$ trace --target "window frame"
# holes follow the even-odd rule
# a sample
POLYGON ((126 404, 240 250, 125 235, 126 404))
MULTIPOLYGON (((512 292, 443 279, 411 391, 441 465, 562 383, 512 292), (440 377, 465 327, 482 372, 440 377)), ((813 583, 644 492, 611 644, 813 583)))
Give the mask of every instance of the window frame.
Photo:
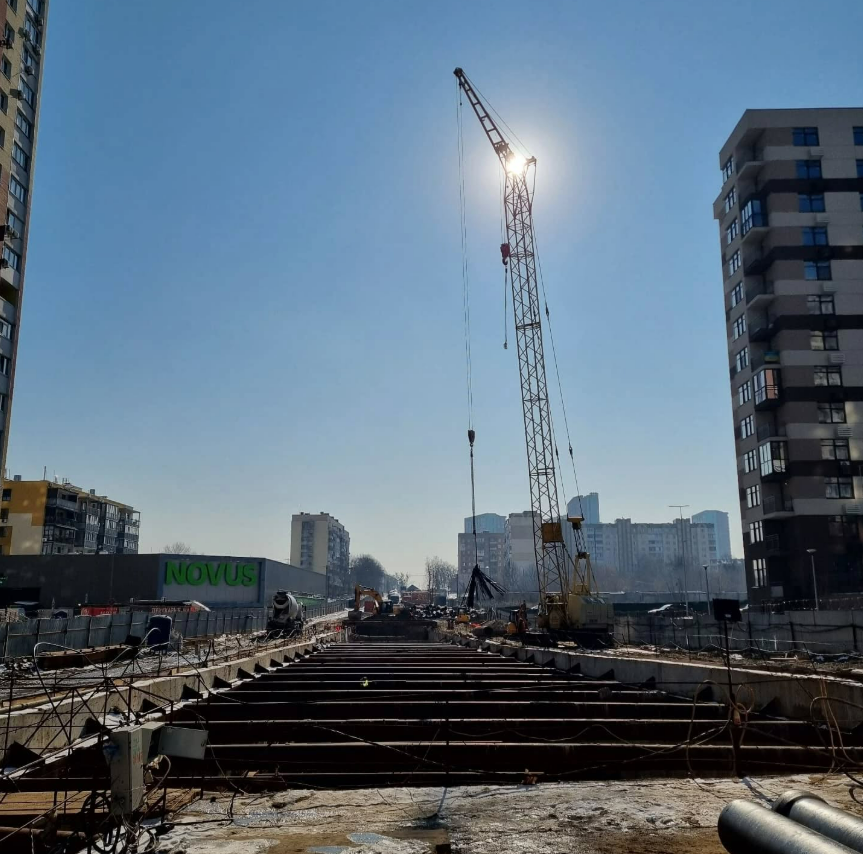
POLYGON ((850 443, 848 439, 834 438, 829 439, 820 439, 821 453, 821 459, 825 460, 841 462, 847 462, 851 460, 850 451, 850 443), (828 455, 825 455, 825 450, 829 450, 828 455))
POLYGON ((751 437, 755 432, 754 415, 750 414, 739 421, 739 431, 741 440, 751 437))
POLYGON ((743 300, 744 295, 743 288, 743 282, 741 281, 736 284, 730 292, 730 303, 732 308, 744 301, 743 300))
POLYGON ((728 277, 734 275, 741 266, 741 252, 738 248, 731 256, 728 260, 728 277))
POLYGON ((0 256, 7 261, 9 267, 17 272, 20 272, 21 260, 21 254, 17 252, 4 243, 0 256))
POLYGON ((804 280, 809 281, 832 281, 832 267, 830 259, 819 259, 817 260, 804 260, 804 280))
POLYGON ((842 374, 842 370, 841 366, 814 366, 813 375, 813 385, 817 387, 843 387, 842 374), (831 382, 831 377, 838 377, 839 382, 831 382), (819 373, 825 381, 821 382, 819 381, 819 373))
POLYGON ((852 126, 852 136, 854 141, 854 145, 858 145, 863 146, 863 126, 852 126))
POLYGON ((805 226, 801 228, 801 241, 803 246, 829 246, 829 234, 826 226, 805 226))
POLYGON ((835 315, 835 299, 833 294, 809 294, 807 297, 807 310, 809 315, 820 316, 826 316, 835 315), (829 311, 824 309, 829 307, 829 311))
POLYGON ((763 530, 763 520, 757 520, 749 524, 750 543, 762 542, 764 537, 763 530))
POLYGON ((732 324, 732 340, 738 340, 747 330, 746 317, 745 313, 739 316, 732 324))
POLYGON ((854 491, 853 478, 849 476, 838 476, 824 477, 825 497, 829 499, 854 499, 854 491), (831 494, 832 490, 836 494, 831 494))
POLYGON ((752 396, 752 390, 751 381, 747 380, 739 386, 737 390, 738 406, 741 406, 750 401, 752 396))
POLYGON ((28 172, 30 171, 30 156, 18 143, 13 141, 12 154, 12 159, 19 167, 28 172))
POLYGON ((724 198, 724 212, 727 213, 731 211, 736 204, 736 188, 732 187, 729 191, 724 198))
POLYGON ((825 402, 816 402, 817 415, 819 424, 843 424, 847 423, 847 415, 845 401, 833 401, 825 402))
POLYGON ((749 361, 748 346, 745 346, 735 354, 735 365, 738 372, 748 367, 749 361))
POLYGON ((817 126, 806 126, 802 127, 796 127, 792 128, 792 143, 794 147, 809 146, 819 147, 820 143, 820 134, 817 126))
POLYGON ((758 453, 757 449, 748 450, 743 456, 744 468, 744 473, 749 473, 758 469, 758 453))
POLYGON ((824 193, 798 193, 798 213, 822 213, 826 212, 826 205, 824 193))
POLYGON ((804 179, 813 180, 822 179, 823 176, 821 162, 819 159, 803 159, 795 161, 796 175, 797 179, 804 179))
POLYGON ((761 505, 761 489, 760 484, 754 484, 746 488, 745 498, 747 507, 747 509, 752 509, 761 505))
POLYGON ((25 116, 21 110, 16 110, 16 114, 15 125, 25 138, 32 141, 33 123, 25 116))
POLYGON ((27 202, 28 188, 19 181, 17 179, 14 175, 11 175, 9 182, 9 193, 12 195, 22 203, 26 205, 27 202), (18 195, 13 189, 13 181, 17 188, 20 188, 22 195, 18 195))

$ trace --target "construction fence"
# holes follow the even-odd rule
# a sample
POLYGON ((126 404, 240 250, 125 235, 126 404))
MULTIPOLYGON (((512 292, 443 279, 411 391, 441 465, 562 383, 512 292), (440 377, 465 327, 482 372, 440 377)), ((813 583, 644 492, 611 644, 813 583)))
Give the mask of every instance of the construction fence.
MULTIPOLYGON (((863 654, 863 611, 826 611, 804 610, 776 614, 745 611, 742 622, 728 623, 729 648, 733 651, 757 651, 771 655, 800 651, 814 655, 863 654)), ((622 644, 680 648, 694 651, 724 646, 724 624, 699 613, 689 617, 643 614, 619 614, 615 620, 615 639, 622 644)))

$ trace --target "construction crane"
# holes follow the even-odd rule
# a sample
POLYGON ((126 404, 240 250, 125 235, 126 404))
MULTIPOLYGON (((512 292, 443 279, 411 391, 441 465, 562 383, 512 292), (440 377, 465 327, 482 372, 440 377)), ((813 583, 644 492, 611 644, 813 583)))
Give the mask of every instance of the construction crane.
POLYGON ((499 160, 505 176, 503 202, 505 214, 505 241, 500 245, 501 260, 510 277, 525 433, 538 586, 540 597, 539 625, 554 630, 607 633, 613 620, 610 606, 594 594, 589 554, 585 547, 581 516, 567 517, 573 529, 577 552, 570 558, 565 545, 560 515, 555 464, 556 452, 546 375, 533 219, 533 182, 529 179, 535 172, 536 160, 515 150, 462 69, 457 67, 454 72, 461 92, 468 100, 499 160))

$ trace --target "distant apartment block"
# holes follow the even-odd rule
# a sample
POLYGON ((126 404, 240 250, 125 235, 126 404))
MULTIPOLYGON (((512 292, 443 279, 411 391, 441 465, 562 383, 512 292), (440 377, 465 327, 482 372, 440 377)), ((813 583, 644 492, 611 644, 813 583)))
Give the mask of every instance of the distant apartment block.
POLYGON ((809 549, 813 550, 818 592, 821 597, 861 591, 863 564, 863 232, 863 108, 828 109, 746 110, 719 153, 722 188, 712 208, 719 227, 729 368, 746 570, 751 602, 813 599, 814 588, 809 549))
POLYGON ((469 581, 472 570, 476 564, 494 580, 499 581, 504 577, 506 551, 505 546, 505 534, 501 532, 492 532, 483 531, 477 533, 476 544, 472 533, 458 533, 458 572, 459 592, 463 593, 469 581))
POLYGON ((601 520, 600 516, 599 497, 598 493, 593 492, 585 495, 576 496, 567 503, 567 513, 569 517, 574 517, 581 516, 586 524, 599 524, 601 520))
MULTIPOLYGON (((506 517, 492 513, 485 513, 476 515, 476 527, 477 533, 495 533, 504 534, 506 517)), ((471 534, 473 530, 473 525, 474 517, 465 517, 464 522, 464 534, 471 534)))
POLYGON ((716 539, 717 557, 719 561, 732 560, 729 520, 729 516, 727 512, 715 510, 708 510, 694 514, 691 518, 693 523, 705 523, 714 525, 716 539))
POLYGON ((5 473, 12 399, 15 378, 31 208, 43 66, 48 0, 8 0, 1 6, 5 19, 0 24, 4 28, 0 49, 0 69, 6 79, 0 78, 0 195, 6 208, 5 224, 0 226, 2 249, 0 256, 0 473, 5 473))
POLYGON ((349 584, 350 550, 350 535, 342 524, 334 517, 326 513, 312 514, 303 512, 293 515, 291 527, 291 565, 326 575, 328 579, 328 590, 331 595, 346 591, 349 584))
POLYGON ((58 483, 47 480, 25 481, 17 476, 12 479, 4 479, 0 504, 0 554, 10 555, 107 554, 137 554, 139 549, 140 513, 130 505, 96 494, 96 490, 86 491, 67 482, 58 483))

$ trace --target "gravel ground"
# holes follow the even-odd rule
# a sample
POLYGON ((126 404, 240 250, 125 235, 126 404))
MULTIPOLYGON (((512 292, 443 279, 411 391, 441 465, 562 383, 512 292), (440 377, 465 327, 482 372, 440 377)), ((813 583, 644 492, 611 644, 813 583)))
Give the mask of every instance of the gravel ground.
POLYGON ((256 797, 237 796, 233 805, 234 822, 227 820, 231 797, 223 795, 206 797, 184 810, 173 829, 159 840, 159 852, 175 854, 370 854, 425 854, 448 849, 466 854, 670 854, 720 854, 723 850, 715 828, 720 810, 734 797, 767 801, 791 787, 815 791, 835 805, 859 814, 863 813, 849 797, 846 777, 821 775, 731 780, 650 780, 539 785, 535 786, 386 789, 355 791, 321 791, 295 790, 256 797))

